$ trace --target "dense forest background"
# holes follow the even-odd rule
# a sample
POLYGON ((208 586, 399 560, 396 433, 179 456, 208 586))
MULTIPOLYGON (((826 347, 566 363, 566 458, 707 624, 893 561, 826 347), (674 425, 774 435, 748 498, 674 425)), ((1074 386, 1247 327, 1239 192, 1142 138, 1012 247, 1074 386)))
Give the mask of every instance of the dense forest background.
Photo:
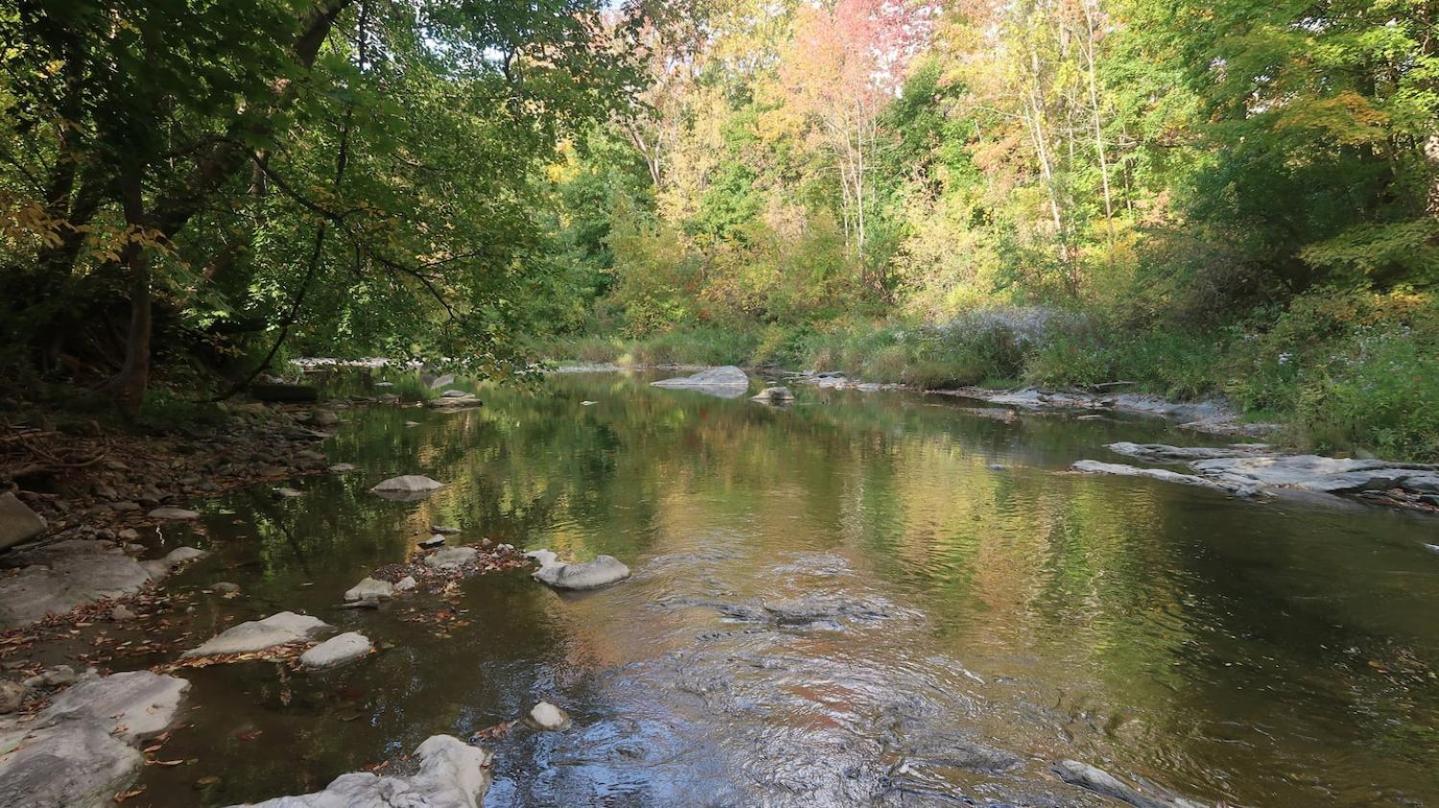
POLYGON ((290 353, 448 358, 495 376, 525 368, 530 358, 777 364, 936 387, 969 384, 1099 385, 1117 382, 1179 398, 1223 394, 1259 418, 1281 420, 1300 444, 1423 458, 1439 449, 1439 3, 1430 1, 880 0, 701 0, 645 6, 562 0, 523 4, 461 0, 236 0, 232 2, 27 0, 0 14, 0 126, 0 345, 6 365, 41 379, 95 380, 138 409, 151 353, 174 375, 200 366, 223 391, 290 353))

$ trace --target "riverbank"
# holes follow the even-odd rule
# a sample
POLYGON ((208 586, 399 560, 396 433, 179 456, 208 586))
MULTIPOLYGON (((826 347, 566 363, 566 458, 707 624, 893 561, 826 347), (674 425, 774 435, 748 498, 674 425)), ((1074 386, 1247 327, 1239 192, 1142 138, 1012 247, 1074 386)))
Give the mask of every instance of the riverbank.
POLYGON ((1330 292, 1299 298, 1285 310, 1223 328, 1185 329, 1112 322, 1103 316, 1035 307, 979 310, 940 325, 896 320, 841 319, 814 325, 744 324, 681 328, 640 338, 577 335, 535 346, 545 356, 627 365, 698 364, 836 371, 865 384, 902 384, 919 390, 987 389, 996 395, 1033 389, 1045 395, 1150 396, 1191 407, 1214 403, 1233 411, 1237 423, 1278 425, 1255 428, 1299 451, 1378 456, 1417 462, 1439 461, 1439 317, 1427 296, 1330 292))
MULTIPOLYGON (((266 660, 290 675, 335 667, 383 651, 357 632, 342 633, 318 643, 337 629, 314 617, 286 612, 231 626, 194 649, 180 651, 248 610, 249 591, 227 580, 170 587, 168 578, 214 553, 188 545, 210 546, 201 502, 241 489, 268 493, 277 504, 306 497, 312 476, 354 476, 355 465, 331 462, 320 445, 362 406, 400 404, 386 391, 382 398, 344 398, 306 404, 243 402, 206 408, 205 418, 177 418, 166 427, 77 420, 76 412, 20 408, 6 424, 0 449, 0 476, 8 489, 0 498, 0 716, 0 806, 60 805, 95 808, 140 798, 146 787, 130 787, 145 768, 192 764, 164 751, 188 702, 193 680, 176 674, 216 665, 266 660)), ((402 612, 423 626, 455 621, 450 607, 430 602, 466 577, 528 566, 512 546, 483 540, 445 546, 458 529, 436 526, 404 560, 377 569, 349 591, 331 593, 337 614, 388 607, 392 598, 422 595, 402 612)), ((451 736, 435 736, 417 749, 413 758, 399 757, 385 777, 360 772, 334 781, 325 797, 341 796, 346 805, 381 805, 400 792, 449 804, 476 804, 488 784, 488 754, 451 736)), ((437 483, 411 490, 428 478, 403 476, 370 489, 376 499, 412 502, 443 486, 437 483)), ((479 401, 463 391, 452 399, 427 382, 434 410, 440 402, 479 401)), ((220 777, 201 777, 194 787, 206 803, 220 777)), ((306 397, 319 391, 293 386, 306 397)))

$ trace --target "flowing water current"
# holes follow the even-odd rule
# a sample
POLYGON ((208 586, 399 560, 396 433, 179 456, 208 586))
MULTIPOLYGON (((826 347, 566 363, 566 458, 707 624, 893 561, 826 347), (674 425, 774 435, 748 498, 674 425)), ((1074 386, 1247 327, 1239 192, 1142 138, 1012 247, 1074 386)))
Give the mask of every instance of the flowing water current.
POLYGON ((408 753, 430 734, 483 735, 496 757, 486 806, 1118 806, 1053 775, 1054 760, 1080 759, 1132 782, 1149 781, 1209 805, 1346 807, 1439 805, 1439 554, 1439 520, 1360 506, 1286 499, 1258 502, 1156 481, 1068 474, 1066 466, 1116 440, 1202 442, 1159 422, 1033 414, 1005 419, 953 398, 801 389, 788 409, 649 387, 639 375, 556 375, 536 391, 484 390, 485 408, 456 413, 387 408, 351 411, 325 448, 333 461, 357 464, 357 474, 296 481, 304 497, 276 501, 267 488, 206 503, 201 541, 214 552, 171 584, 195 592, 194 637, 281 610, 305 611, 376 640, 382 653, 331 672, 299 673, 259 661, 180 672, 193 682, 182 724, 159 755, 186 764, 146 767, 134 806, 220 805, 320 789, 333 777, 408 753), (374 611, 336 609, 342 592, 377 567, 405 559, 433 523, 462 528, 461 542, 485 538, 581 559, 609 553, 633 568, 631 580, 594 593, 561 596, 518 571, 469 578, 447 596, 415 595, 374 611), (450 485, 422 502, 385 502, 365 492, 379 478, 422 472, 450 485), (543 698, 564 707, 576 723, 565 733, 494 730, 543 698), (226 600, 200 591, 217 580, 239 583, 244 595, 226 600))

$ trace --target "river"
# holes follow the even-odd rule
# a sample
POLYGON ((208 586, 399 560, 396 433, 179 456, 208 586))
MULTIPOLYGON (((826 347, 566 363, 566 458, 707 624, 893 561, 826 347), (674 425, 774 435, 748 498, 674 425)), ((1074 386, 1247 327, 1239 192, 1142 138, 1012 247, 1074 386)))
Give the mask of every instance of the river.
POLYGON ((1157 421, 1036 414, 1001 420, 953 398, 803 389, 791 408, 648 387, 642 375, 554 375, 537 390, 485 389, 485 407, 456 413, 394 408, 353 409, 326 448, 333 462, 355 463, 358 473, 297 481, 305 496, 277 501, 266 489, 208 502, 198 540, 214 551, 170 585, 195 594, 194 637, 281 610, 306 611, 375 639, 383 653, 346 667, 307 675, 270 663, 242 663, 181 672, 193 682, 183 720, 159 756, 187 764, 146 767, 134 805, 219 805, 320 789, 334 776, 404 754, 435 732, 466 738, 522 715, 542 697, 564 707, 576 721, 569 732, 487 731, 495 760, 487 806, 622 806, 1113 805, 1052 775, 1051 761, 1080 759, 1133 782, 1143 778, 1198 800, 1248 806, 1439 806, 1439 620, 1438 520, 1408 513, 1298 500, 1253 501, 1151 480, 1070 474, 1066 466, 1116 440, 1200 442, 1157 421), (417 595, 375 611, 337 610, 341 593, 376 567, 403 559, 432 523, 462 528, 461 542, 490 539, 582 559, 607 552, 632 567, 632 579, 596 593, 562 596, 515 571, 470 578, 446 596, 417 595), (423 472, 450 485, 420 503, 385 502, 366 492, 377 479, 423 472), (226 600, 200 591, 222 579, 240 584, 244 596, 226 600))

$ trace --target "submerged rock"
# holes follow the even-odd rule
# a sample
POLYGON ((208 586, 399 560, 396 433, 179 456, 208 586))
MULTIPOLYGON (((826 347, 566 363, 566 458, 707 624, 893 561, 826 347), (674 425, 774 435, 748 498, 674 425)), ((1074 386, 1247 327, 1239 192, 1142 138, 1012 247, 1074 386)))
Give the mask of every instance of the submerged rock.
POLYGON ((545 731, 563 731, 569 729, 572 725, 572 720, 564 710, 546 701, 541 701, 532 708, 528 715, 528 722, 536 728, 545 731))
POLYGON ((367 577, 344 593, 344 601, 356 601, 370 598, 383 599, 390 599, 393 595, 395 587, 391 582, 375 579, 371 577, 367 577))
POLYGON ((340 421, 339 417, 334 411, 325 409, 316 409, 310 413, 309 422, 314 425, 320 427, 328 427, 337 425, 340 421))
POLYGON ((793 394, 787 387, 779 386, 765 388, 760 393, 750 398, 751 400, 760 403, 775 405, 787 404, 793 402, 795 398, 793 394))
POLYGON ((630 569, 612 556, 602 555, 589 562, 577 563, 565 563, 553 561, 548 564, 542 564, 541 568, 532 574, 534 578, 554 588, 569 590, 589 590, 607 586, 629 577, 630 569))
POLYGON ((459 410, 475 408, 483 405, 483 401, 474 395, 458 390, 450 390, 440 397, 427 402, 427 406, 434 409, 459 410))
POLYGON ((486 768, 491 758, 488 753, 448 735, 435 735, 423 742, 414 752, 419 761, 418 771, 409 777, 382 776, 366 772, 357 772, 338 776, 323 792, 279 798, 232 808, 398 808, 403 805, 412 808, 478 808, 491 781, 486 768))
POLYGON ((1154 787, 1142 791, 1125 783, 1107 772, 1085 763, 1072 760, 1065 760, 1053 764, 1052 771, 1067 783, 1078 786, 1108 797, 1128 803, 1136 808, 1207 808, 1203 804, 1175 795, 1154 787))
POLYGON ((41 808, 49 806, 72 808, 100 808, 113 805, 113 797, 133 781, 145 759, 133 746, 141 740, 159 733, 172 723, 189 683, 180 678, 139 671, 89 679, 67 690, 32 720, 9 720, 0 724, 0 808, 41 808))
POLYGON ((1079 460, 1070 467, 1078 472, 1149 478, 1162 481, 1218 490, 1241 496, 1253 496, 1256 492, 1256 487, 1236 484, 1227 485, 1202 477, 1180 473, 1164 469, 1156 469, 1109 463, 1091 460, 1079 460))
POLYGON ((11 493, 0 494, 0 550, 29 540, 42 534, 46 528, 46 521, 11 493))
POLYGON ((245 622, 228 629, 200 646, 183 653, 181 657, 188 658, 221 654, 242 653, 258 651, 287 643, 310 638, 315 635, 330 630, 330 626, 317 618, 286 611, 278 613, 262 620, 245 622))
POLYGON ((146 570, 153 580, 158 580, 169 574, 177 567, 188 562, 206 556, 206 552, 193 547, 183 546, 173 550, 162 558, 141 562, 141 566, 146 570))
POLYGON ((356 632, 347 632, 325 641, 306 651, 299 659, 302 666, 313 669, 337 666, 367 656, 373 649, 373 645, 367 637, 356 632))
POLYGON ((402 501, 421 499, 446 486, 445 484, 422 475, 404 475, 382 481, 370 489, 372 493, 387 499, 402 501))
POLYGON ((689 376, 673 378, 652 382, 652 386, 670 389, 694 390, 722 398, 738 398, 749 390, 749 379, 742 370, 734 366, 722 366, 708 369, 689 376))
POLYGON ((178 521, 199 519, 200 514, 197 512, 180 508, 168 507, 160 507, 149 511, 147 515, 151 518, 155 519, 174 520, 178 521))

